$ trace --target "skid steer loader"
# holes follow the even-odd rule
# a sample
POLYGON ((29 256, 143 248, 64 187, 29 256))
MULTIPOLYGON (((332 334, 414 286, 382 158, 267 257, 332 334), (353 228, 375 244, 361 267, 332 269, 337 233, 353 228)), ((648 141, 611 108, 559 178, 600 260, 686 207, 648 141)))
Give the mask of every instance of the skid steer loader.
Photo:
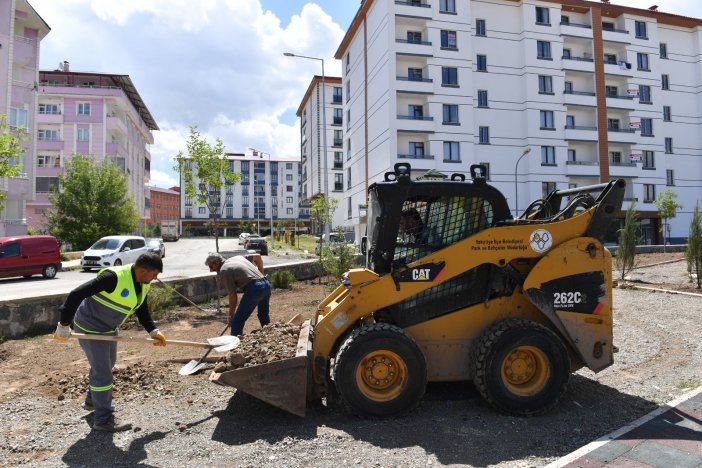
POLYGON ((513 219, 504 196, 484 180, 485 166, 471 166, 471 182, 461 174, 453 174, 449 180, 412 180, 409 164, 396 164, 393 171, 385 174, 384 181, 370 185, 367 217, 368 243, 365 268, 346 272, 341 285, 320 304, 315 318, 302 325, 295 358, 210 375, 212 382, 232 386, 291 413, 304 416, 307 400, 338 399, 357 415, 377 417, 395 416, 410 410, 421 401, 427 382, 471 380, 489 405, 504 413, 529 416, 545 412, 557 403, 572 372, 585 366, 596 372, 613 364, 613 341, 611 255, 603 244, 604 233, 621 208, 625 187, 623 180, 550 193, 546 198, 534 201, 519 218, 513 219), (423 237, 403 232, 401 218, 411 212, 423 225, 423 237))

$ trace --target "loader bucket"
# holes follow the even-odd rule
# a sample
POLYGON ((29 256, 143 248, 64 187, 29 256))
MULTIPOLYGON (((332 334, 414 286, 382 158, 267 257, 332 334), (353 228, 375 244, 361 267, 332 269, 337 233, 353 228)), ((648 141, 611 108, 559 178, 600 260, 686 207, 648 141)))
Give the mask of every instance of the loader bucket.
POLYGON ((302 325, 297 345, 295 357, 219 373, 214 372, 210 375, 209 380, 220 385, 230 386, 283 410, 301 417, 305 416, 308 387, 309 357, 311 353, 310 330, 310 321, 306 320, 302 325))

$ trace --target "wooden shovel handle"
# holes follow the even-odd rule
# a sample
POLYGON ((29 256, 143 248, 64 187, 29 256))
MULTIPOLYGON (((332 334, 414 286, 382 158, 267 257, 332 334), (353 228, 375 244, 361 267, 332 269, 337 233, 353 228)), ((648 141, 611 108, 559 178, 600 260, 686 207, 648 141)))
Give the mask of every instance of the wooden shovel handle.
MULTIPOLYGON (((131 337, 84 334, 73 333, 72 332, 71 337, 79 339, 102 341, 127 342, 148 343, 152 344, 160 341, 149 338, 131 337)), ((197 347, 211 349, 211 345, 207 343, 196 342, 177 340, 166 340, 166 344, 184 346, 197 347)))

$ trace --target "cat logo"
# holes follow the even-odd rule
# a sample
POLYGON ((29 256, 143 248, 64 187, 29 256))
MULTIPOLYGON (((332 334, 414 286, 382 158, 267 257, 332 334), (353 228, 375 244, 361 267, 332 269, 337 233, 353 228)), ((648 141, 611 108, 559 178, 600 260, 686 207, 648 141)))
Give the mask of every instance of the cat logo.
POLYGON ((416 269, 412 269, 412 279, 415 281, 430 281, 430 269, 424 268, 420 268, 416 269))

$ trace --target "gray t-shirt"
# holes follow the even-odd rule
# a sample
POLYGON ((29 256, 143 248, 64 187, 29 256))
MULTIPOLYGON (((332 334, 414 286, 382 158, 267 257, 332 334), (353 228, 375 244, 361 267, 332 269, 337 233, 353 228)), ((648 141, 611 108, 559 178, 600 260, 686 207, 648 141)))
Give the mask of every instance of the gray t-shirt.
POLYGON ((223 263, 218 275, 221 283, 224 286, 228 293, 232 293, 244 288, 251 281, 264 278, 256 266, 244 256, 236 256, 228 259, 223 263))

